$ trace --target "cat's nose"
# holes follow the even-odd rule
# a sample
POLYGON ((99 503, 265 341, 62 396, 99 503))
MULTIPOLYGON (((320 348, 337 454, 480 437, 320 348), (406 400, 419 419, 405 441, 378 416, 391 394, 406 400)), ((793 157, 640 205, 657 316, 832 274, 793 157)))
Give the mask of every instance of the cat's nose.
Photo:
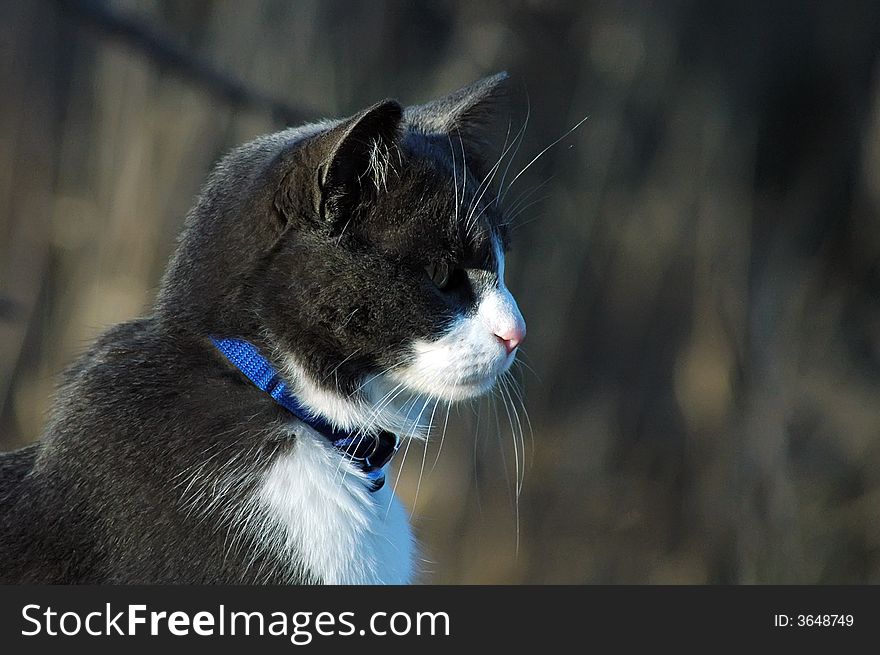
POLYGON ((502 286, 487 294, 480 303, 478 313, 484 324, 488 329, 488 333, 494 335, 498 342, 505 347, 506 354, 510 355, 518 347, 525 337, 526 333, 525 322, 514 299, 508 290, 502 286))
POLYGON ((511 326, 495 333, 496 338, 504 345, 508 354, 514 351, 523 340, 525 337, 525 328, 524 324, 519 324, 517 325, 511 326))

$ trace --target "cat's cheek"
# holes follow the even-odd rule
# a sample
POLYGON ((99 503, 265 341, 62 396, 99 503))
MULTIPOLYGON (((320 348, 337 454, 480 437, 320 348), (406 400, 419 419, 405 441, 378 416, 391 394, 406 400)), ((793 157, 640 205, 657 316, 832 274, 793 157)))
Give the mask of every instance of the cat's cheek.
POLYGON ((502 285, 483 296, 476 312, 456 319, 439 338, 430 341, 418 340, 412 344, 410 362, 394 370, 392 376, 396 382, 402 383, 412 391, 450 401, 464 400, 484 394, 493 387, 498 377, 509 368, 515 357, 515 348, 509 351, 499 335, 514 332, 524 336, 525 324, 513 298, 502 285))

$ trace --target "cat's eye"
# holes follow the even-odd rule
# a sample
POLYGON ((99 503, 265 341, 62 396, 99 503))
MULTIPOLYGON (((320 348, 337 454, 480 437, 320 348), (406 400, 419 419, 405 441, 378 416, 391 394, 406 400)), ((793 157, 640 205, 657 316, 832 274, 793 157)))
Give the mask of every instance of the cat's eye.
POLYGON ((437 261, 428 265, 425 269, 428 276, 439 290, 444 290, 449 286, 452 270, 448 263, 441 261, 437 261))

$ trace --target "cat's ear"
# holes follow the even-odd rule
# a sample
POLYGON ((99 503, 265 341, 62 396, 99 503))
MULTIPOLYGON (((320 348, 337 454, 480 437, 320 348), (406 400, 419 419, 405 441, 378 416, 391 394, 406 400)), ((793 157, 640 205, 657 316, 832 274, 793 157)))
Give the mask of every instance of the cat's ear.
POLYGON ((406 108, 405 115, 408 124, 423 132, 448 135, 455 144, 461 138, 461 145, 474 159, 484 159, 493 141, 499 131, 499 118, 508 108, 508 73, 500 72, 453 92, 446 96, 425 104, 406 108))
POLYGON ((401 105, 393 100, 385 100, 370 107, 319 136, 312 146, 317 148, 320 162, 317 172, 317 211, 324 220, 333 221, 348 213, 366 193, 383 188, 397 148, 403 111, 401 105))

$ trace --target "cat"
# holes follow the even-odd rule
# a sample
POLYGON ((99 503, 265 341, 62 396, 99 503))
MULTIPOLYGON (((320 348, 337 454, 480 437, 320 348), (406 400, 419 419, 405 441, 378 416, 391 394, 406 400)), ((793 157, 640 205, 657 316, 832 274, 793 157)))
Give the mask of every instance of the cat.
POLYGON ((110 328, 64 375, 46 429, 38 443, 0 457, 0 581, 7 583, 140 583, 403 584, 416 580, 416 547, 406 513, 383 475, 401 440, 426 438, 433 407, 485 394, 511 365, 526 331, 523 318, 503 279, 509 229, 489 187, 500 165, 487 155, 506 93, 507 75, 501 72, 427 104, 404 108, 395 100, 382 101, 346 119, 320 122, 263 136, 230 152, 213 170, 186 221, 150 315, 110 328))

